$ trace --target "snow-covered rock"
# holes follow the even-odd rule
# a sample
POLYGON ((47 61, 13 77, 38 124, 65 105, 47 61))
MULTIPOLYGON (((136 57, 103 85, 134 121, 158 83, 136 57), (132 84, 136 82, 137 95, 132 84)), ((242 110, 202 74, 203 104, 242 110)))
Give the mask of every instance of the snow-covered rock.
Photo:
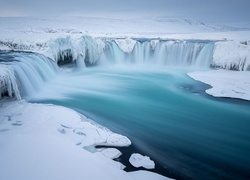
POLYGON ((223 42, 219 42, 215 43, 215 46, 213 56, 213 61, 212 66, 217 67, 218 67, 230 70, 238 70, 242 71, 246 70, 250 70, 250 47, 249 45, 245 45, 234 41, 227 41, 223 42))
POLYGON ((139 167, 143 167, 147 169, 153 169, 155 168, 155 164, 154 161, 151 160, 148 156, 144 156, 138 153, 134 153, 134 155, 133 153, 129 159, 129 161, 134 167, 138 168, 139 167))

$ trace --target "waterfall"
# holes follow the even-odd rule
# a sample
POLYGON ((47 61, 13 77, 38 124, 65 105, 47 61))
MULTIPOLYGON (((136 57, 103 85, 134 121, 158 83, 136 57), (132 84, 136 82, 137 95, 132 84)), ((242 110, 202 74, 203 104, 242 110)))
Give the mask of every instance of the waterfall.
POLYGON ((123 52, 119 47, 114 41, 106 42, 106 46, 104 50, 104 57, 101 58, 100 61, 104 61, 113 64, 149 64, 179 66, 192 66, 205 67, 209 67, 212 62, 213 56, 214 43, 209 41, 210 42, 204 41, 175 41, 171 40, 167 41, 159 41, 154 47, 150 41, 137 41, 132 51, 130 52, 123 52))
POLYGON ((58 68, 56 64, 45 56, 38 54, 18 52, 0 52, 0 70, 1 68, 0 76, 0 80, 2 79, 3 82, 7 82, 12 85, 8 88, 5 88, 9 95, 10 96, 14 95, 18 99, 27 97, 32 95, 39 91, 44 85, 48 81, 56 75, 58 68), (1 76, 3 68, 8 69, 8 72, 13 72, 1 76), (18 88, 15 87, 18 86, 18 88))

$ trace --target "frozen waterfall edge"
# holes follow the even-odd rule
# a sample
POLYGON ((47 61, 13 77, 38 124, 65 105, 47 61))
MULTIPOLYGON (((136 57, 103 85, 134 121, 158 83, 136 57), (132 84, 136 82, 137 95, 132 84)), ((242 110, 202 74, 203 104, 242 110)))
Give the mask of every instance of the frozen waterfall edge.
POLYGON ((78 38, 73 38, 68 36, 65 38, 58 38, 44 44, 27 44, 27 42, 18 42, 21 44, 9 43, 4 43, 11 51, 0 51, 0 55, 4 53, 15 53, 15 58, 9 55, 7 59, 0 59, 0 96, 5 95, 19 99, 28 95, 34 93, 42 87, 44 83, 56 74, 58 66, 55 64, 75 63, 78 68, 84 68, 87 66, 97 66, 119 64, 128 65, 139 64, 144 64, 164 66, 186 66, 208 68, 212 67, 240 71, 250 71, 250 45, 239 43, 232 41, 220 41, 176 40, 146 39, 108 39, 94 38, 90 36, 82 36, 78 38), (40 52, 39 53, 25 53, 25 51, 40 52), (56 61, 53 64, 52 60, 56 61), (21 54, 27 54, 24 56, 21 54))
POLYGON ((56 75, 58 71, 58 67, 55 62, 48 58, 40 54, 29 53, 21 52, 0 52, 0 100, 3 95, 8 95, 9 97, 13 97, 19 100, 28 96, 36 93, 44 86, 45 82, 49 81, 56 75))
POLYGON ((75 63, 82 68, 88 66, 108 64, 139 64, 144 63, 162 65, 177 65, 186 66, 213 67, 231 70, 245 71, 250 69, 250 44, 246 44, 233 41, 218 41, 198 40, 154 39, 137 39, 107 38, 96 38, 84 35, 79 37, 68 36, 66 37, 52 39, 43 43, 38 43, 26 41, 0 41, 0 47, 4 47, 10 50, 19 51, 26 51, 37 52, 51 58, 59 64, 71 63, 75 63))

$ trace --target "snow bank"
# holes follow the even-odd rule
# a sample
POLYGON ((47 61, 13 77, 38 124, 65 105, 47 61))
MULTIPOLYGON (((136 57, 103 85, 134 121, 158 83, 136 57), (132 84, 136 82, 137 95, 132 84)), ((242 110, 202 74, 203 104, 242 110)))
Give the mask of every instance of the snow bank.
POLYGON ((153 174, 147 171, 140 170, 138 171, 131 172, 129 173, 137 179, 144 180, 151 180, 155 179, 160 180, 172 180, 171 178, 167 178, 163 176, 157 174, 153 174))
MULTIPOLYGON (((94 142, 97 142, 101 139, 106 139, 112 132, 89 121, 86 117, 82 116, 74 111, 67 108, 50 105, 31 104, 23 101, 16 101, 0 100, 0 142, 1 146, 0 151, 0 179, 12 180, 17 179, 34 179, 38 180, 51 179, 59 179, 63 180, 74 179, 91 179, 95 180, 100 179, 108 179, 131 180, 139 179, 141 178, 121 170, 121 165, 115 164, 116 162, 108 158, 119 155, 113 151, 105 150, 104 154, 110 157, 101 158, 94 153, 91 153, 82 148, 81 142, 89 139, 94 142)), ((152 180, 163 179, 160 175, 149 172, 152 180)))
POLYGON ((134 155, 133 153, 129 159, 129 161, 134 167, 138 168, 139 167, 143 167, 147 169, 153 169, 155 168, 155 164, 154 161, 151 160, 148 156, 144 156, 140 154, 136 153, 134 153, 134 155))
POLYGON ((250 72, 248 71, 241 72, 239 71, 216 70, 215 70, 211 71, 204 71, 188 73, 189 76, 194 79, 210 85, 212 86, 212 88, 205 91, 207 93, 215 97, 224 97, 237 98, 246 100, 250 100, 250 72))
POLYGON ((21 98, 17 83, 14 70, 10 65, 6 65, 0 64, 0 99, 3 94, 7 92, 8 96, 13 97, 15 97, 20 100, 21 98))
POLYGON ((233 41, 226 41, 224 42, 219 42, 215 43, 215 47, 213 55, 213 61, 212 66, 217 67, 218 67, 230 70, 239 70, 241 71, 250 70, 250 45, 247 45, 243 44, 233 41))

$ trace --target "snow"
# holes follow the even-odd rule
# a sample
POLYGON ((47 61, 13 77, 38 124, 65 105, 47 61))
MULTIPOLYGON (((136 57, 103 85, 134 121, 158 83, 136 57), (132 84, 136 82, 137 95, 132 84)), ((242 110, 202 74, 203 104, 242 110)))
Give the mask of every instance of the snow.
MULTIPOLYGON (((142 170, 138 170, 140 171, 136 171, 129 173, 132 175, 137 179, 144 180, 151 180, 155 178, 156 178, 154 174, 153 176, 150 172, 142 170)), ((157 179, 162 180, 166 179, 165 177, 157 174, 157 179)), ((171 178, 167 178, 168 180, 172 180, 171 178)))
POLYGON ((3 51, 7 50, 11 50, 8 46, 1 44, 0 45, 0 50, 5 50, 3 51))
MULTIPOLYGON (((110 159, 112 153, 113 158, 115 154, 113 150, 105 150, 104 154, 109 156, 109 158, 105 157, 101 158, 94 153, 85 150, 79 142, 86 139, 91 139, 94 143, 99 141, 100 137, 105 140, 109 135, 114 133, 105 128, 97 125, 87 119, 74 111, 67 108, 51 105, 31 104, 24 101, 16 101, 5 99, 0 102, 0 155, 0 179, 10 180, 19 179, 35 179, 39 180, 50 179, 109 179, 134 180, 140 178, 121 170, 121 164, 110 159), (82 131, 86 129, 90 131, 82 131), (97 134, 92 132, 99 132, 97 134)), ((153 179, 165 179, 154 173, 148 172, 153 179)), ((122 143, 118 143, 120 146, 122 143)))
POLYGON ((148 156, 144 156, 138 153, 133 153, 129 159, 129 161, 133 166, 137 168, 139 167, 143 167, 147 169, 153 169, 155 168, 155 164, 154 161, 151 160, 148 156))
POLYGON ((137 41, 130 39, 115 39, 116 44, 117 44, 122 51, 126 53, 130 53, 132 52, 137 41))
POLYGON ((244 70, 250 70, 250 45, 246 45, 232 41, 228 41, 226 42, 219 42, 215 43, 215 47, 213 57, 213 61, 212 65, 216 67, 221 67, 225 69, 244 70))
POLYGON ((101 153, 105 156, 111 159, 114 159, 120 157, 122 154, 118 149, 114 148, 106 148, 108 149, 104 149, 101 153))
POLYGON ((208 71, 203 71, 188 73, 189 76, 194 79, 210 85, 213 87, 210 89, 206 90, 206 94, 207 93, 215 97, 224 97, 237 98, 246 100, 250 100, 250 72, 248 71, 241 72, 237 71, 219 70, 212 70, 208 71))

